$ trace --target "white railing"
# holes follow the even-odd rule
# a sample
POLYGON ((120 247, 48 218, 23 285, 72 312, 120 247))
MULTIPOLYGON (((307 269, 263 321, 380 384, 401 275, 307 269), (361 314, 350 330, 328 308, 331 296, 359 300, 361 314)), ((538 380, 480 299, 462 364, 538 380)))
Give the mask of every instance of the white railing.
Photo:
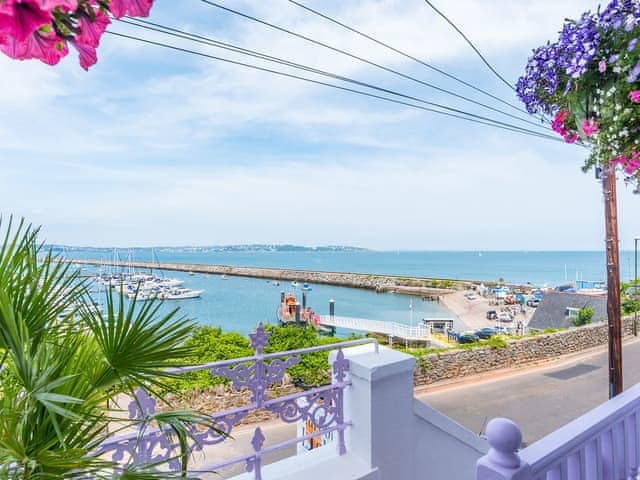
POLYGON ((487 425, 486 434, 491 448, 488 454, 478 461, 476 480, 622 480, 637 479, 640 472, 640 383, 520 451, 521 433, 517 425, 509 420, 501 418, 494 419, 487 425))
POLYGON ((320 316, 320 323, 325 326, 376 333, 402 339, 427 341, 431 339, 431 329, 423 324, 419 324, 412 326, 395 322, 390 322, 352 317, 332 316, 320 316))

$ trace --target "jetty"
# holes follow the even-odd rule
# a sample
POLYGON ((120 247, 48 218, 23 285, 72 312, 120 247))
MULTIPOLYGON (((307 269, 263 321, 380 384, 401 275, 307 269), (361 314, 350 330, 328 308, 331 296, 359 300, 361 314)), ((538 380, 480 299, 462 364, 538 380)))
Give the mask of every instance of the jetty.
POLYGON ((121 262, 115 262, 80 259, 67 259, 68 262, 79 265, 114 266, 121 268, 153 269, 257 278, 273 280, 292 281, 339 286, 372 290, 379 292, 391 292, 419 296, 427 300, 437 301, 443 296, 469 286, 466 282, 450 280, 408 277, 393 275, 301 270, 274 268, 248 267, 206 264, 166 263, 129 261, 121 262))
POLYGON ((416 341, 425 342, 431 344, 435 343, 439 345, 441 342, 433 339, 431 333, 431 328, 424 320, 448 322, 452 322, 454 320, 449 318, 425 319, 419 323, 415 325, 410 325, 394 322, 333 315, 320 315, 320 325, 326 327, 347 329, 388 337, 391 344, 394 339, 406 341, 416 341))

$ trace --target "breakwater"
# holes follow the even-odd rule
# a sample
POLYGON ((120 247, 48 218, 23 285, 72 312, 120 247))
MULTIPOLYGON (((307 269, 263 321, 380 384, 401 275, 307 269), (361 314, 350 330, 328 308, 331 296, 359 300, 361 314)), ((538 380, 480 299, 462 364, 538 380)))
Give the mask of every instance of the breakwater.
MULTIPOLYGON (((469 286, 469 282, 437 279, 374 274, 315 271, 271 268, 246 267, 223 265, 172 263, 130 262, 120 262, 116 265, 123 268, 155 269, 210 274, 246 277, 283 281, 291 281, 330 285, 373 290, 380 292, 393 291, 400 293, 435 298, 469 286)), ((109 265, 115 266, 113 263, 82 259, 73 259, 69 262, 76 264, 100 266, 109 265)))

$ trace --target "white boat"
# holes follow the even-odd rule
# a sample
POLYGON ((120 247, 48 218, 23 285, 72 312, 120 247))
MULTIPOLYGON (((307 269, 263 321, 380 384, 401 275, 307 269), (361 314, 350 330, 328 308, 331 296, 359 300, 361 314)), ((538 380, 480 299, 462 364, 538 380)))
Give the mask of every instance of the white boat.
POLYGON ((297 281, 292 281, 291 283, 291 287, 293 288, 297 288, 298 286, 298 285, 297 281))
POLYGON ((194 290, 186 288, 176 288, 168 290, 161 292, 158 296, 158 298, 169 300, 177 300, 197 298, 200 297, 204 290, 194 290))

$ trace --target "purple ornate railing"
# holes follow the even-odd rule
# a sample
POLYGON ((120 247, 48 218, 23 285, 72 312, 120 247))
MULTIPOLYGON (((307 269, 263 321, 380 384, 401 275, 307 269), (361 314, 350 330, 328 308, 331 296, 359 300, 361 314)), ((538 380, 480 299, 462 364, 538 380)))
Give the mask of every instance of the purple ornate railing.
MULTIPOLYGON (((251 356, 196 366, 173 369, 172 373, 180 374, 200 370, 208 370, 214 376, 228 378, 234 390, 245 388, 251 392, 251 404, 213 414, 210 428, 192 430, 193 440, 189 446, 191 453, 200 451, 205 447, 223 442, 229 435, 234 427, 252 411, 259 409, 265 409, 276 414, 283 422, 290 423, 301 421, 312 422, 315 428, 313 433, 263 448, 266 439, 260 427, 255 428, 251 442, 252 452, 219 462, 197 467, 199 472, 217 471, 230 465, 245 462, 247 472, 252 472, 255 480, 262 480, 262 459, 264 455, 332 432, 337 432, 337 452, 340 456, 346 452, 344 430, 352 424, 344 418, 344 389, 352 383, 347 378, 349 364, 341 349, 352 346, 373 343, 377 354, 379 344, 373 339, 363 339, 289 351, 267 354, 263 353, 270 335, 260 322, 255 333, 249 335, 255 354, 251 356), (282 381, 287 369, 299 363, 303 354, 330 350, 338 350, 332 365, 331 384, 302 392, 273 399, 268 398, 267 388, 282 381)), ((176 453, 170 434, 157 428, 151 428, 111 438, 100 446, 98 453, 103 456, 109 456, 119 464, 121 470, 126 463, 147 465, 168 461, 168 469, 176 471, 180 469, 180 461, 171 457, 176 453)), ((129 418, 143 422, 155 412, 155 400, 139 389, 129 406, 129 418)))
POLYGON ((490 421, 485 432, 491 448, 487 455, 478 460, 476 480, 634 480, 640 477, 640 383, 518 452, 522 437, 518 426, 510 420, 499 418, 490 421))

